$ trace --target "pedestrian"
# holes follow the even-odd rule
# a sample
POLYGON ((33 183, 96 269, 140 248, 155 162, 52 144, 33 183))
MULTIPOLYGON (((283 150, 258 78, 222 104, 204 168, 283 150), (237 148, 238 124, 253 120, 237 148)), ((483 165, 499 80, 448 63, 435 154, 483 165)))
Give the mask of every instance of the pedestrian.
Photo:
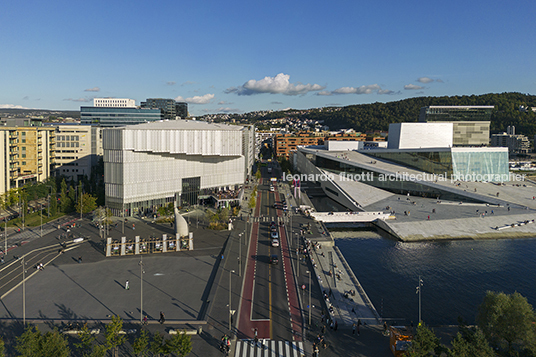
POLYGON ((355 335, 356 329, 356 323, 353 323, 352 326, 352 335, 355 335))
POLYGON ((430 220, 430 215, 426 216, 428 217, 428 220, 430 220))
POLYGON ((78 263, 82 263, 82 258, 80 255, 78 258, 78 263))
POLYGON ((132 229, 135 230, 135 224, 133 222, 132 229))
POLYGON ((165 317, 163 312, 161 310, 160 313, 160 317, 159 321, 161 325, 162 324, 165 322, 165 317))
POLYGON ((125 290, 129 290, 129 282, 127 279, 125 285, 125 290))

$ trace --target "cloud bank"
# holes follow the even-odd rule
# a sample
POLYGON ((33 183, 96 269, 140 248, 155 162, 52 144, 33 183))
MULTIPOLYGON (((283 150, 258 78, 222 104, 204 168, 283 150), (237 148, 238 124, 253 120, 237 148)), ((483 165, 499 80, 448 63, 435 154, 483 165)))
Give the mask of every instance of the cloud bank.
POLYGON ((210 102, 214 97, 216 95, 212 94, 206 94, 202 96, 195 96, 188 98, 184 98, 181 96, 176 97, 175 100, 179 102, 186 102, 192 104, 206 104, 210 102))
POLYGON ((420 90, 425 88, 425 87, 412 84, 407 84, 409 85, 405 85, 404 88, 406 90, 420 90))
POLYGON ((29 108, 21 106, 22 105, 5 104, 0 104, 0 109, 29 109, 29 108))
POLYGON ((273 77, 265 77, 258 81, 253 79, 249 80, 241 86, 228 88, 224 92, 228 94, 233 93, 239 95, 249 96, 250 95, 267 93, 272 94, 280 94, 292 96, 299 95, 304 95, 310 92, 319 91, 326 87, 316 84, 289 83, 290 75, 281 73, 273 77))
POLYGON ((100 88, 98 87, 92 87, 94 88, 90 88, 83 90, 86 92, 99 92, 100 90, 100 88))
POLYGON ((390 95, 399 93, 391 90, 386 89, 382 89, 380 85, 376 84, 370 85, 364 85, 357 87, 343 87, 336 89, 332 91, 321 91, 316 94, 322 96, 340 95, 347 94, 369 94, 376 93, 381 95, 384 94, 390 95))

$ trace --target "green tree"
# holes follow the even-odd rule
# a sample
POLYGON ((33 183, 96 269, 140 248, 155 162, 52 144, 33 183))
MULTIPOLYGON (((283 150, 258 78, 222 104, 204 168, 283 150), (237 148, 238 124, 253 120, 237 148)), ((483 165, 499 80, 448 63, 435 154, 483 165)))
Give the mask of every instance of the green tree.
POLYGON ((71 352, 65 337, 56 329, 48 332, 43 336, 36 326, 27 326, 23 334, 17 338, 17 343, 15 348, 21 357, 33 357, 37 356, 42 357, 68 357, 71 352))
POLYGON ((166 341, 166 353, 176 353, 179 357, 183 357, 187 355, 192 351, 192 347, 191 336, 187 335, 184 330, 183 333, 179 333, 172 335, 170 339, 166 341))
POLYGON ((41 334, 37 328, 37 327, 29 325, 25 329, 25 330, 21 336, 17 337, 17 342, 15 347, 16 351, 20 354, 20 357, 33 357, 39 355, 39 346, 41 338, 41 334))
POLYGON ((91 333, 86 323, 84 325, 78 334, 80 341, 73 344, 78 350, 81 356, 86 357, 91 356, 93 344, 95 340, 95 336, 91 333))
POLYGON ((4 342, 1 336, 0 337, 0 357, 5 357, 5 347, 4 342))
POLYGON ((261 177, 261 173, 260 168, 257 168, 257 170, 255 174, 256 179, 259 180, 260 180, 261 177))
POLYGON ((226 208, 222 208, 219 214, 220 221, 227 223, 229 218, 230 213, 229 209, 225 207, 226 208))
POLYGON ((494 346, 502 350, 506 349, 509 355, 516 355, 518 351, 528 349, 535 351, 536 340, 535 325, 534 327, 535 316, 533 308, 522 295, 516 292, 512 294, 499 293, 488 291, 482 303, 479 307, 477 318, 477 323, 490 343, 494 346))
POLYGON ((67 185, 64 177, 61 183, 61 190, 60 197, 61 211, 64 213, 68 213, 71 205, 71 201, 68 195, 67 190, 67 185))
POLYGON ((249 208, 252 209, 256 207, 256 200, 255 195, 252 195, 250 198, 248 205, 249 208))
POLYGON ((421 357, 427 356, 437 350, 441 348, 439 340, 433 331, 427 327, 423 322, 417 328, 417 330, 410 347, 408 350, 409 357, 421 357))
POLYGON ((126 339, 125 335, 120 333, 123 327, 123 321, 120 317, 116 316, 112 316, 111 322, 106 325, 106 330, 105 334, 106 342, 106 350, 112 350, 112 354, 117 357, 118 353, 118 347, 124 343, 126 339))
POLYGON ((155 356, 159 356, 164 353, 166 353, 166 347, 165 343, 164 338, 159 332, 156 332, 153 336, 150 346, 150 350, 155 356))
POLYGON ((458 333, 452 342, 452 347, 447 352, 447 357, 494 357, 495 354, 492 348, 489 344, 483 333, 480 329, 470 329, 466 328, 465 331, 458 333))
POLYGON ((136 338, 132 344, 133 350, 135 355, 139 357, 143 357, 148 356, 149 336, 149 335, 145 329, 140 330, 140 335, 136 338))
POLYGON ((97 198, 88 193, 84 193, 82 196, 82 200, 78 200, 76 206, 76 212, 80 213, 81 209, 83 213, 87 213, 91 212, 97 208, 96 199, 97 198))
POLYGON ((67 357, 71 354, 66 337, 55 328, 54 330, 46 333, 42 337, 40 341, 39 348, 39 356, 44 357, 67 357))
POLYGON ((58 212, 57 195, 57 191, 56 184, 54 181, 54 183, 50 185, 50 215, 55 216, 58 212))

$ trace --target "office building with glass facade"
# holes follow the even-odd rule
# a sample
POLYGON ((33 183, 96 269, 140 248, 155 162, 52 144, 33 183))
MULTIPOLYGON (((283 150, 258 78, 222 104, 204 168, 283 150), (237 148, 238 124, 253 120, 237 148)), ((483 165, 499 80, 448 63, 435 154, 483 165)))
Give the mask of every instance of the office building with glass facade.
POLYGON ((99 125, 105 127, 128 125, 150 122, 162 120, 160 109, 150 109, 121 107, 82 107, 80 108, 81 124, 86 125, 99 125))
POLYGON ((177 102, 173 99, 153 98, 148 98, 145 102, 141 102, 141 108, 160 109, 162 114, 162 119, 173 120, 178 119, 176 118, 184 119, 188 117, 188 107, 187 103, 183 102, 177 102))

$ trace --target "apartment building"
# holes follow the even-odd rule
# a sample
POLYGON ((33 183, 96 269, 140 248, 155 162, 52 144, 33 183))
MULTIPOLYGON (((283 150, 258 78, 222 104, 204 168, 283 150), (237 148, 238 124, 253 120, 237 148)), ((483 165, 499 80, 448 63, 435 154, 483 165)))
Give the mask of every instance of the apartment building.
POLYGON ((55 166, 55 135, 54 128, 50 127, 34 126, 4 126, 0 128, 0 144, 3 149, 3 155, 0 156, 0 195, 11 189, 21 187, 28 183, 45 181, 50 176, 55 166))

